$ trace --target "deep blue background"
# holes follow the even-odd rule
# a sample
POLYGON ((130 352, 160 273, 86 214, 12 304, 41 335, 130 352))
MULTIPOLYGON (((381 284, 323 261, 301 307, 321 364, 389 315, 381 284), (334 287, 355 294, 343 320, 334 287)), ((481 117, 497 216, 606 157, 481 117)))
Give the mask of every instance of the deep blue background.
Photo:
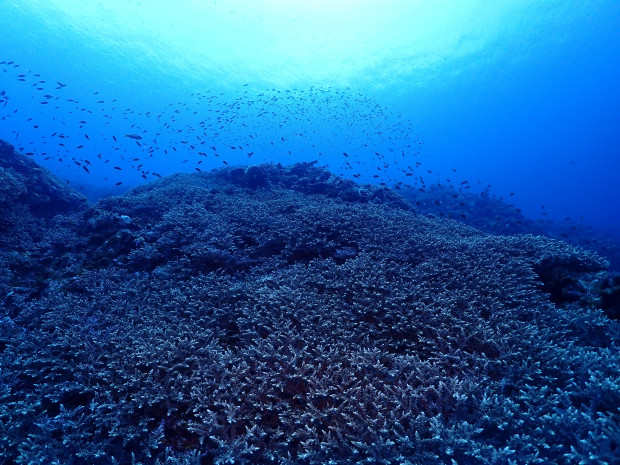
POLYGON ((443 183, 469 181, 477 190, 491 184, 491 193, 507 198, 533 219, 546 212, 545 220, 582 222, 620 235, 620 202, 618 195, 620 164, 620 4, 615 1, 463 1, 330 1, 296 2, 280 0, 97 2, 23 0, 4 4, 0 21, 3 54, 0 67, 0 135, 94 199, 173 172, 269 161, 286 163, 318 159, 339 174, 368 182, 443 183), (126 134, 139 134, 143 139, 130 139, 126 134))

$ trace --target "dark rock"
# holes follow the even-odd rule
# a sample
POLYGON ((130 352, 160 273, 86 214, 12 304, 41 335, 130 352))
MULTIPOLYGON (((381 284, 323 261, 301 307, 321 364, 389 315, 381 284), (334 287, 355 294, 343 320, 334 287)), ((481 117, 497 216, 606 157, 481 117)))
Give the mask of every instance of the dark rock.
POLYGON ((599 291, 601 308, 603 309, 609 318, 616 320, 620 320, 620 273, 615 273, 606 277, 601 284, 599 291))

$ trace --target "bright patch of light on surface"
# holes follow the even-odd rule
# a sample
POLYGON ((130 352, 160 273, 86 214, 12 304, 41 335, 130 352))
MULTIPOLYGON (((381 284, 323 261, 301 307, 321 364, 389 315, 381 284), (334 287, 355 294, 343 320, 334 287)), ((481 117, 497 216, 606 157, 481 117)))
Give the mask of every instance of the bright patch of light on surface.
POLYGON ((422 83, 446 71, 448 65, 479 52, 498 38, 511 15, 530 1, 524 0, 509 0, 498 2, 475 0, 447 0, 430 2, 425 0, 331 0, 295 1, 287 0, 147 1, 108 0, 104 2, 84 2, 80 0, 30 0, 31 8, 40 10, 51 25, 60 17, 86 43, 97 38, 105 43, 107 53, 125 54, 128 61, 164 71, 170 67, 184 71, 193 79, 218 77, 229 82, 264 82, 270 85, 287 86, 310 82, 322 84, 353 85, 371 72, 376 86, 399 76, 418 71, 413 81, 422 83))

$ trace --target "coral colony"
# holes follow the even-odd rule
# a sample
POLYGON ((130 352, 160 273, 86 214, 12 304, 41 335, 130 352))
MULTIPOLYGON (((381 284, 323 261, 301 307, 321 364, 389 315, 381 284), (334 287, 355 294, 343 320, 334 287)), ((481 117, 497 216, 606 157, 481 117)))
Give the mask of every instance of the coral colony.
POLYGON ((531 235, 492 235, 438 215, 422 214, 416 205, 388 187, 354 184, 313 163, 252 165, 163 177, 123 194, 92 203, 4 142, 0 146, 0 459, 3 464, 402 464, 617 463, 620 452, 620 378, 619 335, 620 281, 600 256, 555 239, 531 235))

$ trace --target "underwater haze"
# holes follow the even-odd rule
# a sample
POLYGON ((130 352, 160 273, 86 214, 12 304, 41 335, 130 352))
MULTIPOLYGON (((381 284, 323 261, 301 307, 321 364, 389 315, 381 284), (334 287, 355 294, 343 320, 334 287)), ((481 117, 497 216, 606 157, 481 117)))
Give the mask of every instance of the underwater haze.
POLYGON ((620 5, 617 1, 449 0, 431 2, 416 0, 275 0, 141 1, 11 0, 3 3, 0 25, 3 53, 0 75, 2 92, 0 136, 93 199, 116 193, 166 174, 269 161, 285 163, 318 160, 336 173, 360 181, 423 188, 435 183, 459 185, 467 180, 472 192, 484 192, 506 199, 534 221, 583 223, 620 236, 620 201, 618 196, 620 164, 620 46, 620 5))
POLYGON ((0 7, 0 464, 135 465, 403 465, 620 464, 620 79, 619 0, 574 0, 2 0, 0 7))

